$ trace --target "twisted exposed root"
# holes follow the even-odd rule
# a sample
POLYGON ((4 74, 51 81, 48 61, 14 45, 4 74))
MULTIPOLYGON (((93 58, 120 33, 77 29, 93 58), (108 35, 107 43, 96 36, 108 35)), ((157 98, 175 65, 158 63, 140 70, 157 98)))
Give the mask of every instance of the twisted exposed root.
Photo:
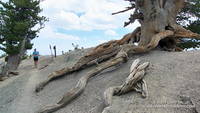
POLYGON ((127 80, 126 78, 126 82, 121 86, 120 90, 116 91, 118 92, 115 91, 116 95, 120 95, 125 93, 133 89, 134 87, 133 86, 144 77, 145 73, 144 69, 149 65, 148 61, 147 63, 145 63, 139 66, 134 69, 135 71, 131 73, 130 74, 128 78, 127 80))
POLYGON ((143 78, 141 82, 142 84, 142 97, 144 98, 148 97, 147 85, 145 80, 143 78))
POLYGON ((175 24, 176 25, 172 25, 172 26, 175 31, 174 36, 180 38, 193 38, 200 39, 200 35, 196 33, 194 33, 191 31, 186 29, 179 25, 175 24))
MULTIPOLYGON (((140 60, 138 59, 134 61, 130 69, 130 74, 127 78, 125 82, 120 86, 111 87, 107 89, 104 93, 104 101, 105 107, 107 107, 111 105, 112 103, 112 99, 113 95, 121 95, 133 90, 137 91, 135 92, 139 92, 141 93, 143 97, 147 97, 147 87, 146 83, 143 79, 143 78, 145 74, 145 69, 148 67, 149 63, 147 62, 140 65, 139 64, 140 60), (141 86, 139 85, 140 83, 141 85, 141 86)), ((104 113, 104 112, 105 111, 101 112, 104 113)))
POLYGON ((37 85, 35 91, 38 92, 42 90, 49 82, 55 79, 63 76, 70 73, 81 70, 82 69, 94 64, 97 64, 106 60, 108 60, 114 56, 118 54, 121 49, 120 45, 127 44, 131 41, 138 41, 137 37, 141 30, 140 26, 133 31, 133 32, 126 35, 120 40, 113 40, 106 43, 100 44, 100 45, 96 47, 91 51, 87 54, 79 59, 79 61, 72 67, 67 67, 63 68, 60 70, 54 72, 49 75, 48 78, 37 85))
MULTIPOLYGON (((113 95, 121 95, 130 91, 133 90, 142 94, 142 97, 146 98, 148 95, 147 89, 147 85, 143 78, 145 74, 145 69, 149 64, 150 63, 145 63, 141 65, 139 65, 140 60, 138 59, 136 60, 135 60, 131 66, 130 70, 130 74, 127 78, 125 82, 125 83, 120 86, 111 87, 107 89, 104 93, 104 107, 107 107, 111 105, 112 103, 112 99, 113 95)), ((147 46, 138 48, 137 47, 137 51, 143 52, 145 52, 149 51, 154 48, 158 45, 159 41, 165 38, 170 36, 177 37, 185 37, 200 38, 200 35, 192 32, 183 28, 183 27, 176 25, 172 26, 175 30, 175 32, 168 30, 159 33, 153 36, 151 41, 147 46)), ((129 49, 128 53, 135 53, 136 51, 135 51, 136 49, 129 49)), ((107 111, 103 111, 102 113, 106 112, 107 111)), ((128 47, 131 48, 131 47, 132 46, 128 47)))
POLYGON ((120 48, 119 46, 111 48, 109 50, 105 51, 103 51, 105 52, 100 54, 102 55, 98 57, 94 56, 93 57, 85 56, 79 59, 79 61, 72 67, 66 67, 52 73, 48 76, 48 78, 37 85, 35 91, 38 92, 42 90, 49 82, 57 78, 61 77, 65 75, 79 70, 85 68, 90 65, 96 64, 97 62, 101 62, 105 60, 109 59, 109 58, 114 56, 119 52, 120 48), (109 53, 111 54, 108 54, 109 53))
MULTIPOLYGON (((155 35, 150 43, 150 44, 145 47, 136 46, 131 44, 127 44, 123 45, 120 47, 121 49, 119 53, 112 59, 102 63, 92 70, 86 75, 81 78, 75 87, 68 91, 58 103, 52 106, 49 106, 45 107, 37 112, 38 113, 50 113, 55 111, 63 107, 69 103, 71 101, 80 95, 84 90, 86 86, 89 79, 90 78, 98 74, 104 70, 108 68, 121 63, 127 60, 128 54, 145 52, 149 51, 157 46, 160 40, 168 36, 173 35, 173 32, 171 31, 165 31, 155 35)), ((130 71, 134 74, 133 75, 131 74, 129 78, 125 84, 119 87, 115 87, 112 89, 115 89, 113 93, 116 94, 122 94, 129 91, 131 88, 131 90, 134 89, 139 92, 139 89, 141 89, 140 93, 141 92, 143 92, 144 96, 146 94, 143 89, 137 87, 134 88, 130 87, 136 84, 136 83, 142 79, 145 73, 144 70, 148 65, 148 63, 144 63, 144 64, 138 66, 135 64, 136 66, 133 65, 132 68, 134 68, 134 69, 130 71), (133 70, 136 69, 138 70, 133 70)), ((141 85, 144 86, 145 88, 145 85, 141 85)), ((56 72, 59 73, 59 72, 60 71, 56 72)))
POLYGON ((148 45, 144 46, 135 46, 131 44, 122 45, 127 47, 124 48, 126 48, 125 52, 126 51, 128 55, 138 53, 142 53, 147 52, 153 49, 158 46, 160 40, 161 40, 167 37, 175 35, 174 34, 174 32, 169 30, 164 30, 166 31, 160 32, 158 33, 153 36, 152 39, 148 45))
MULTIPOLYGON (((89 72, 88 73, 86 76, 81 77, 81 78, 78 82, 76 86, 66 93, 60 101, 56 104, 52 106, 48 106, 44 108, 43 108, 36 113, 50 113, 55 111, 65 106, 66 105, 72 100, 79 96, 84 90, 87 84, 89 78, 90 78, 96 75, 102 71, 110 67, 118 64, 124 61, 127 57, 127 55, 125 54, 121 54, 119 55, 117 56, 119 57, 115 57, 115 58, 108 61, 99 65, 99 66, 89 72)), ((121 53, 120 51, 119 53, 121 53)))
POLYGON ((44 87, 45 86, 52 80, 62 76, 69 73, 74 72, 76 69, 77 68, 79 67, 70 68, 66 67, 68 68, 63 68, 60 70, 54 72, 49 75, 47 79, 39 83, 36 87, 35 91, 37 92, 41 91, 44 87), (67 73, 62 73, 65 72, 67 73))

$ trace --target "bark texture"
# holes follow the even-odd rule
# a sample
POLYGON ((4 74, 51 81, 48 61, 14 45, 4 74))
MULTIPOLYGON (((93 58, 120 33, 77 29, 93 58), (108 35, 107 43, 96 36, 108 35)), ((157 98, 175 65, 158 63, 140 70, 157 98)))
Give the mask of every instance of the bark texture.
POLYGON ((3 76, 7 76, 9 73, 9 71, 15 71, 18 67, 21 60, 21 57, 17 54, 15 55, 10 55, 8 56, 8 60, 4 68, 3 69, 2 74, 3 76))
POLYGON ((13 72, 15 72, 16 69, 17 71, 17 67, 18 68, 22 58, 24 55, 26 50, 25 47, 26 41, 26 37, 21 43, 21 48, 18 54, 8 55, 7 63, 6 63, 5 67, 4 67, 2 72, 2 76, 6 76, 13 72))
MULTIPOLYGON (((89 78, 93 77, 102 71, 108 68, 127 61, 128 57, 134 54, 147 52, 159 46, 167 50, 174 50, 176 47, 176 40, 179 38, 189 37, 194 38, 200 38, 200 35, 187 30, 180 26, 176 24, 176 17, 178 13, 184 6, 186 0, 133 0, 135 9, 133 19, 132 21, 137 20, 141 23, 141 27, 139 27, 132 32, 126 35, 120 40, 113 40, 106 43, 101 44, 92 50, 86 55, 80 58, 78 62, 74 66, 70 67, 66 67, 60 70, 51 73, 47 79, 38 84, 35 90, 37 92, 41 91, 49 82, 55 79, 73 72, 78 71, 92 65, 98 64, 97 67, 92 70, 85 75, 78 81, 77 85, 66 93, 61 100, 59 100, 56 104, 42 108, 36 113, 50 113, 55 111, 65 106, 78 96, 83 92, 88 82, 89 78), (134 45, 134 42, 138 42, 140 44, 138 46, 134 45)), ((105 105, 108 106, 111 104, 113 95, 118 95, 123 94, 129 91, 134 90, 141 93, 143 97, 147 96, 146 82, 142 79, 145 73, 145 68, 149 65, 146 63, 139 65, 139 61, 137 59, 131 67, 130 75, 124 84, 120 86, 110 88, 106 90, 105 95, 105 105)))

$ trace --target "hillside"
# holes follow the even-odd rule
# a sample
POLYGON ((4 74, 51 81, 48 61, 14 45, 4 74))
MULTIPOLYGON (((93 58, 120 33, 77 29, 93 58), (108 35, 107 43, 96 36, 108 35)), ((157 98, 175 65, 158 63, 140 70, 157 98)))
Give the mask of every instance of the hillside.
MULTIPOLYGON (((148 91, 149 95, 147 99, 142 98, 140 94, 133 92, 120 96, 114 96, 112 106, 106 109, 106 113, 145 113, 143 112, 152 113, 196 113, 200 112, 200 57, 200 51, 180 52, 168 52, 155 50, 148 53, 135 55, 129 58, 128 62, 106 70, 100 74, 90 79, 90 80, 83 94, 65 107, 55 113, 98 113, 101 106, 103 93, 105 89, 111 86, 121 85, 129 73, 130 64, 137 58, 141 58, 142 62, 148 61, 150 64, 145 77, 148 87, 148 91)), ((9 79, 3 82, 0 82, 0 113, 34 113, 40 108, 45 105, 50 105, 56 103, 61 98, 63 94, 77 83, 78 79, 92 69, 93 67, 68 75, 50 83, 38 94, 34 93, 35 85, 46 78, 50 73, 65 66, 71 66, 88 50, 76 50, 78 51, 73 51, 65 55, 59 56, 52 62, 50 56, 43 56, 40 61, 40 67, 48 66, 42 70, 34 69, 32 59, 28 59, 22 62, 19 69, 20 75, 9 79)))

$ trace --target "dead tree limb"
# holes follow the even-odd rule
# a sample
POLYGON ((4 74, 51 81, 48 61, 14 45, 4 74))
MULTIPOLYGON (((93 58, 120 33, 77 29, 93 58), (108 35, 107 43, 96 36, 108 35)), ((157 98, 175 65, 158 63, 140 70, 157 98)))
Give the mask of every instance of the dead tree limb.
POLYGON ((113 13, 111 14, 114 15, 125 12, 131 10, 135 8, 135 5, 133 3, 131 7, 128 7, 124 10, 113 13))

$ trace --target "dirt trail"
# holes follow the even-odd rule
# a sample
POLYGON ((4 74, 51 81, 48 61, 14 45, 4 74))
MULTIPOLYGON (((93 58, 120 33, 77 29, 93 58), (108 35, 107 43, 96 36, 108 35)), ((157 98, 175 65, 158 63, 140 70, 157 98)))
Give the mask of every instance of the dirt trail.
POLYGON ((26 82, 24 86, 23 90, 24 89, 21 94, 16 100, 16 104, 13 104, 11 108, 12 110, 13 108, 13 113, 15 112, 16 113, 32 113, 34 112, 33 109, 30 109, 30 106, 34 107, 34 103, 38 103, 36 101, 38 100, 34 97, 36 96, 34 92, 34 89, 39 80, 38 75, 39 77, 39 71, 36 69, 31 70, 29 73, 26 74, 30 76, 27 82, 27 84, 26 82))

